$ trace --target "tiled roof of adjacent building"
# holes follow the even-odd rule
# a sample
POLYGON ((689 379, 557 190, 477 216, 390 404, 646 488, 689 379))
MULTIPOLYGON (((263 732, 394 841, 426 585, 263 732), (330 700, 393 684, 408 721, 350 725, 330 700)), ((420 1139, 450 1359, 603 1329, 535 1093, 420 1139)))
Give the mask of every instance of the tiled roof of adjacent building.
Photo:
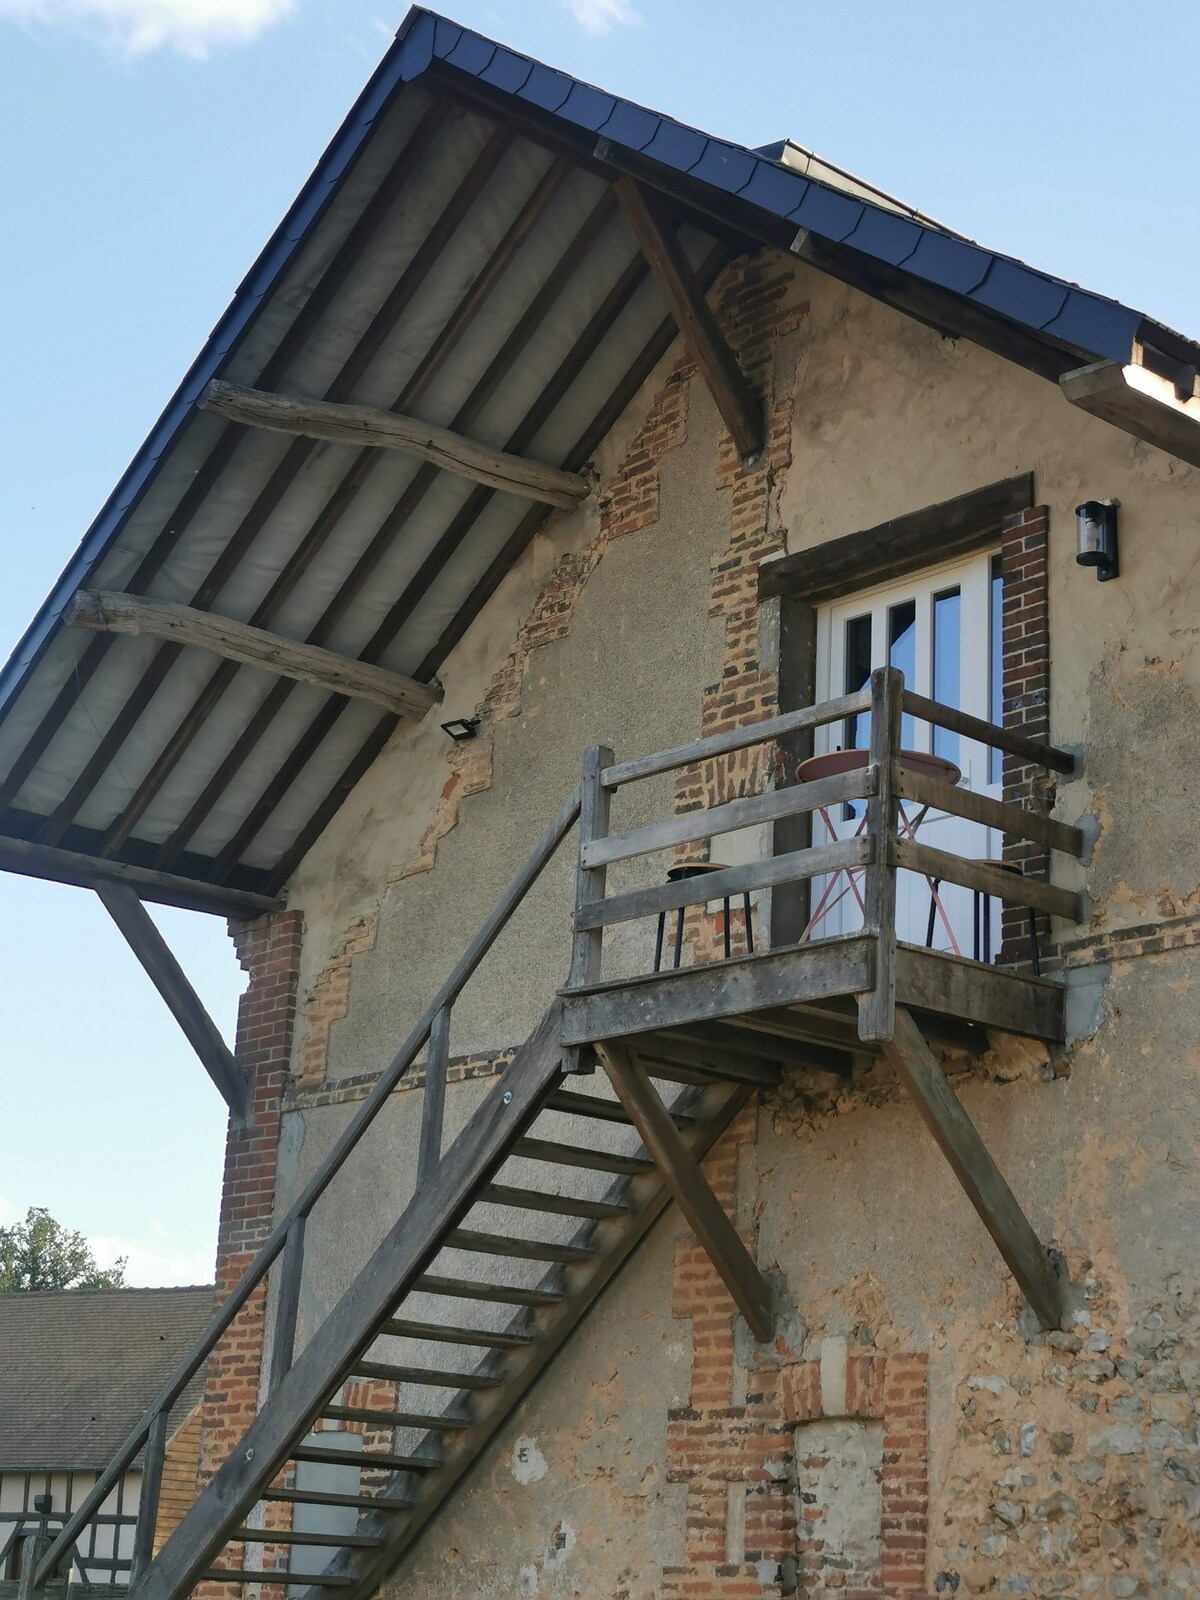
MULTIPOLYGON (((174 1288, 0 1293, 0 1471, 100 1469, 107 1463, 202 1332, 213 1311, 213 1285, 174 1288)), ((202 1395, 203 1369, 171 1411, 171 1432, 185 1419, 202 1395)))

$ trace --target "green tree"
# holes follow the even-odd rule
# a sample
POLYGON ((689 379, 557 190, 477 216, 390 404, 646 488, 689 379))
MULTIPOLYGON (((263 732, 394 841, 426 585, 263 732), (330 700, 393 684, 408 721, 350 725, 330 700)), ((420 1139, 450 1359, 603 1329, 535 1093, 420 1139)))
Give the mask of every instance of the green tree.
POLYGON ((85 1237, 81 1233, 68 1230, 56 1221, 44 1207, 30 1207, 24 1220, 8 1228, 0 1228, 0 1292, 23 1292, 60 1289, 106 1289, 123 1287, 127 1258, 121 1258, 109 1269, 100 1269, 85 1237))

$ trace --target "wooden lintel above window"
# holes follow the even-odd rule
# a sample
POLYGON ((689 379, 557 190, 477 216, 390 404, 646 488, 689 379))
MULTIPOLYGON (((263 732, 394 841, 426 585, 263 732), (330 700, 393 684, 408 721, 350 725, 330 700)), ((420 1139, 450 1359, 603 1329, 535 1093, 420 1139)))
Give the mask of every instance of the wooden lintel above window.
POLYGON ((1034 506, 1034 474, 1025 473, 762 565, 759 571, 759 598, 786 595, 818 603, 984 548, 997 539, 1005 520, 1034 506))

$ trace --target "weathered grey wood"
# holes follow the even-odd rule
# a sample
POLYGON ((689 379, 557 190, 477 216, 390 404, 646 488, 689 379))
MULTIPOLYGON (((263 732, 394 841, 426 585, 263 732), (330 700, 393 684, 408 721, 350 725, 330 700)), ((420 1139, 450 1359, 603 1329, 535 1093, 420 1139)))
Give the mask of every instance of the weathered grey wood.
MULTIPOLYGON (((267 1568, 239 1568, 213 1567, 202 1572, 201 1577, 207 1582, 241 1586, 248 1583, 278 1584, 281 1578, 286 1578, 286 1574, 267 1568)), ((303 1584, 316 1589, 330 1588, 348 1591, 350 1587, 348 1580, 325 1572, 303 1574, 303 1584)))
POLYGON ((584 844, 580 855, 585 866, 598 866, 769 822, 801 812, 865 797, 874 791, 875 773, 864 769, 732 801, 704 810, 687 813, 584 844))
POLYGON ((304 1260, 307 1217, 302 1214, 291 1223, 283 1251, 276 1298, 275 1316, 268 1383, 268 1397, 277 1390, 293 1361, 304 1260))
POLYGON ((251 1093, 248 1079, 134 889, 117 883, 97 883, 96 894, 164 1000, 236 1120, 243 1123, 249 1118, 251 1093))
POLYGON ((632 179, 624 175, 616 180, 614 187, 623 210, 664 297, 679 332, 701 372, 741 457, 754 458, 762 451, 765 437, 764 405, 750 387, 711 310, 687 258, 672 229, 661 222, 656 202, 632 179))
POLYGON ((558 1141, 523 1136, 515 1143, 512 1154, 558 1166, 577 1167, 635 1177, 651 1169, 651 1163, 639 1156, 623 1155, 610 1151, 566 1144, 558 1141))
POLYGON ((480 1184, 487 1181, 532 1117, 560 1070, 559 1011, 554 1005, 504 1073, 503 1090, 494 1087, 445 1154, 436 1181, 420 1188, 326 1320, 321 1324, 284 1379, 270 1404, 258 1415, 231 1456, 222 1464, 142 1579, 131 1588, 131 1600, 160 1600, 188 1593, 223 1545, 227 1529, 238 1524, 294 1452, 347 1370, 347 1352, 364 1347, 405 1291, 412 1287, 439 1250, 444 1233, 465 1215, 480 1184))
POLYGON ((418 1186, 431 1179, 441 1159, 450 1027, 451 1008, 445 1005, 433 1019, 427 1045, 417 1171, 418 1186))
POLYGON ((770 1288, 726 1213, 713 1192, 641 1064, 627 1046, 612 1039, 598 1049, 606 1073, 673 1196, 758 1341, 768 1341, 773 1335, 775 1322, 770 1288))
POLYGON ((896 959, 898 1001, 909 1009, 926 1011, 1053 1043, 1064 1039, 1064 990, 1060 983, 1013 973, 922 947, 900 944, 896 959))
POLYGON ((140 1450, 155 1413, 169 1410, 253 1293, 285 1245, 292 1225, 300 1216, 307 1216, 366 1132, 416 1058, 440 1009, 453 1003, 574 824, 579 814, 580 796, 578 786, 565 801, 421 1017, 287 1214, 276 1224, 255 1259, 220 1306, 207 1327, 58 1534, 39 1569, 38 1581, 43 1583, 65 1557, 83 1529, 140 1450))
POLYGON ((1004 832, 1014 837, 1034 841, 1080 858, 1085 850, 1084 836, 1080 829, 1014 802, 1006 802, 975 791, 943 783, 901 766, 897 767, 894 779, 896 791, 901 797, 931 808, 947 812, 1004 832))
POLYGON ((1018 757, 1021 761, 1070 775, 1076 772, 1076 758, 1070 753, 1039 741, 1033 740, 1014 730, 996 725, 905 689, 903 696, 903 710, 918 719, 960 734, 1018 757))
POLYGON ((759 569, 759 598, 787 594, 817 604, 982 548, 998 539, 1004 520, 1034 505, 1033 473, 1026 473, 971 491, 963 495, 761 565, 759 569))
POLYGON ((496 1386, 495 1377, 480 1373, 460 1373, 359 1358, 346 1369, 351 1376, 402 1382, 422 1386, 462 1389, 486 1389, 496 1386))
POLYGON ((563 1041, 568 1044, 580 1044, 660 1030, 836 995, 860 993, 874 985, 874 940, 859 934, 710 965, 698 966, 605 985, 590 992, 563 995, 563 1041))
POLYGON ((594 928, 739 894, 801 878, 866 864, 871 860, 872 840, 861 836, 799 851, 786 856, 769 857, 687 879, 655 885, 584 905, 577 913, 577 926, 594 928))
POLYGON ((103 883, 124 884, 148 901, 226 917, 247 918, 283 908, 283 902, 274 896, 203 883, 202 881, 8 836, 0 838, 0 871, 92 889, 103 883))
POLYGON ((566 1264, 587 1259, 595 1252, 590 1247, 523 1238, 513 1235, 503 1236, 472 1229, 458 1228, 448 1233, 445 1243, 447 1248, 511 1258, 566 1264))
POLYGON ((672 1078, 669 1069, 679 1067, 689 1069, 689 1082, 699 1073, 699 1081, 710 1081, 714 1077, 759 1088, 773 1088, 779 1081, 780 1069, 776 1060, 764 1057, 756 1040, 735 1041, 733 1047, 698 1038, 699 1030, 694 1034, 684 1030, 630 1036, 628 1043, 653 1077, 672 1078))
POLYGON ((628 1211, 628 1206, 612 1201, 597 1201, 574 1196, 489 1183, 479 1193, 479 1202, 550 1214, 599 1220, 620 1217, 628 1211))
MULTIPOLYGON (((232 1536, 234 1541, 267 1545, 302 1544, 335 1548, 378 1548, 383 1541, 380 1537, 354 1534, 329 1533, 281 1528, 275 1528, 267 1532, 261 1528, 244 1527, 236 1530, 232 1536)), ((370 1421, 386 1415, 367 1412, 357 1419, 370 1421)))
MULTIPOLYGON (((382 1410, 377 1408, 330 1405, 322 1413, 323 1417, 332 1421, 362 1421, 388 1428, 402 1427, 432 1431, 457 1431, 469 1425, 466 1419, 444 1413, 425 1413, 406 1411, 382 1410)), ((339 1536, 332 1536, 335 1543, 340 1541, 339 1536)))
POLYGON ((509 1285, 497 1285, 470 1279, 461 1279, 425 1273, 417 1280, 413 1287, 420 1292, 454 1298, 476 1300, 534 1308, 557 1304, 563 1297, 559 1291, 544 1289, 527 1289, 509 1285))
POLYGON ((866 835, 872 842, 872 864, 866 876, 864 931, 876 940, 875 985, 871 996, 859 1005, 859 1033, 862 1040, 881 1041, 891 1037, 895 1000, 896 876, 889 853, 897 823, 897 804, 893 784, 894 762, 900 748, 903 675, 896 668, 884 667, 871 672, 870 764, 876 776, 877 790, 868 807, 866 835))
MULTIPOLYGON (((267 1489, 260 1498, 265 1502, 274 1502, 346 1507, 367 1510, 404 1510, 412 1504, 411 1498, 404 1496, 385 1497, 381 1495, 361 1494, 339 1494, 332 1491, 318 1490, 304 1490, 281 1486, 267 1489)), ((263 1530, 259 1530, 260 1538, 263 1530)))
POLYGON ((585 847, 604 837, 608 831, 611 801, 611 787, 603 783, 602 770, 612 762, 613 752, 607 746, 592 746, 585 752, 580 787, 579 862, 576 885, 574 933, 568 987, 575 987, 600 980, 602 964, 602 925, 584 923, 584 916, 594 905, 603 901, 607 873, 602 865, 586 866, 582 860, 585 847))
MULTIPOLYGON (((539 1312, 536 1342, 507 1358, 505 1383, 472 1406, 473 1429, 448 1441, 445 1466, 435 1475, 424 1480, 419 1504, 400 1523, 370 1516, 363 1531, 380 1526, 393 1530, 388 1548, 374 1561, 338 1556, 333 1569, 353 1571, 359 1580, 348 1600, 372 1600, 383 1578, 394 1568, 403 1550, 411 1547, 459 1481, 477 1463, 484 1448, 551 1361, 670 1203, 670 1194, 651 1165, 649 1172, 629 1185, 633 1211, 624 1222, 611 1225, 605 1233, 605 1246, 591 1263, 572 1269, 570 1291, 539 1312)), ((745 1103, 749 1090, 720 1083, 707 1089, 695 1105, 696 1123, 683 1135, 693 1156, 700 1160, 745 1103)))
POLYGON ((160 1412, 151 1424, 143 1454, 142 1474, 138 1502, 138 1514, 131 1557, 130 1582, 136 1581, 152 1559, 168 1433, 168 1418, 165 1412, 160 1412))
POLYGON ((775 717, 754 722, 680 746, 610 766, 601 773, 602 784, 609 789, 708 760, 715 759, 758 744, 781 739, 800 731, 834 723, 870 709, 870 691, 862 690, 817 705, 802 707, 775 717))
POLYGON ((221 657, 333 693, 367 701, 401 716, 421 717, 443 698, 440 689, 382 667, 283 636, 249 624, 184 605, 121 592, 79 590, 65 609, 62 620, 70 625, 105 634, 145 635, 205 650, 221 657))
POLYGON ((982 1138, 962 1107, 910 1014, 901 1006, 896 1011, 894 1037, 883 1045, 886 1055, 912 1095, 920 1113, 1044 1328, 1049 1329, 1065 1326, 1068 1283, 1037 1236, 998 1169, 982 1138))
POLYGON ((1077 923, 1085 921, 1081 897, 1072 891, 1047 884, 1038 879, 1009 872, 1000 867, 969 861, 932 846, 909 839, 892 839, 890 846, 890 857, 895 866, 977 890, 1006 902, 1022 905, 1077 923))
POLYGON ((1192 465, 1200 465, 1200 417, 1195 403, 1187 410, 1171 393, 1169 384, 1163 380, 1161 396, 1138 387, 1136 369, 1117 362, 1104 361, 1063 373, 1059 380, 1063 393, 1072 404, 1192 465))
POLYGON ((579 474, 493 448, 442 427, 380 408, 281 395, 214 380, 208 387, 199 405, 245 425, 352 446, 395 449, 414 454, 439 468, 484 485, 568 510, 576 508, 590 493, 590 484, 579 474))
POLYGON ((390 1318, 381 1327, 381 1333, 396 1336, 464 1346, 480 1346, 499 1349, 520 1348, 529 1343, 532 1335, 510 1330, 495 1332, 484 1329, 473 1329, 442 1323, 427 1323, 405 1318, 390 1318))

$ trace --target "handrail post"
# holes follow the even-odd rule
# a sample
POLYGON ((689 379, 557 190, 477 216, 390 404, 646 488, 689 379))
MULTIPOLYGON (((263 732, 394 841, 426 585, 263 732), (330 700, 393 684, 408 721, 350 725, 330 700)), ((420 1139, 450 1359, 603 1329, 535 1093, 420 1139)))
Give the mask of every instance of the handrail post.
POLYGON ((130 1587, 136 1583, 153 1558, 154 1537, 156 1529, 167 1440, 168 1416, 166 1410, 159 1410, 151 1423, 144 1449, 142 1473, 130 1573, 130 1587))
POLYGON ((282 1253, 268 1382, 268 1396, 274 1393, 290 1369, 293 1361, 304 1256, 307 1215, 301 1212, 291 1223, 282 1253))
POLYGON ((863 1040, 890 1040, 894 1033, 896 930, 896 869, 890 851, 896 828, 897 804, 894 783, 895 768, 900 752, 903 674, 893 666, 875 669, 871 676, 871 713, 869 763, 876 773, 876 793, 868 800, 867 833, 873 852, 867 869, 864 929, 874 937, 875 989, 860 997, 858 1031, 863 1040))
POLYGON ((38 1572, 48 1541, 45 1519, 41 1518, 35 1531, 18 1534, 21 1545, 18 1591, 18 1600, 34 1600, 44 1592, 38 1585, 38 1572))
POLYGON ((424 1089, 417 1173, 418 1187, 432 1177, 441 1159, 448 1058, 451 1008, 447 1004, 439 1010, 432 1023, 427 1044, 424 1089))
MULTIPOLYGON (((601 774, 614 760, 613 751, 606 745, 588 747, 584 755, 580 787, 579 852, 576 881, 575 912, 571 963, 567 981, 568 990, 599 981, 602 971, 603 928, 580 929, 579 914, 585 906, 604 898, 606 883, 606 867, 584 867, 583 854, 586 845, 609 834, 611 792, 601 782, 601 774)), ((594 1051, 571 1048, 564 1053, 563 1070, 569 1073, 583 1073, 595 1070, 594 1051)))

